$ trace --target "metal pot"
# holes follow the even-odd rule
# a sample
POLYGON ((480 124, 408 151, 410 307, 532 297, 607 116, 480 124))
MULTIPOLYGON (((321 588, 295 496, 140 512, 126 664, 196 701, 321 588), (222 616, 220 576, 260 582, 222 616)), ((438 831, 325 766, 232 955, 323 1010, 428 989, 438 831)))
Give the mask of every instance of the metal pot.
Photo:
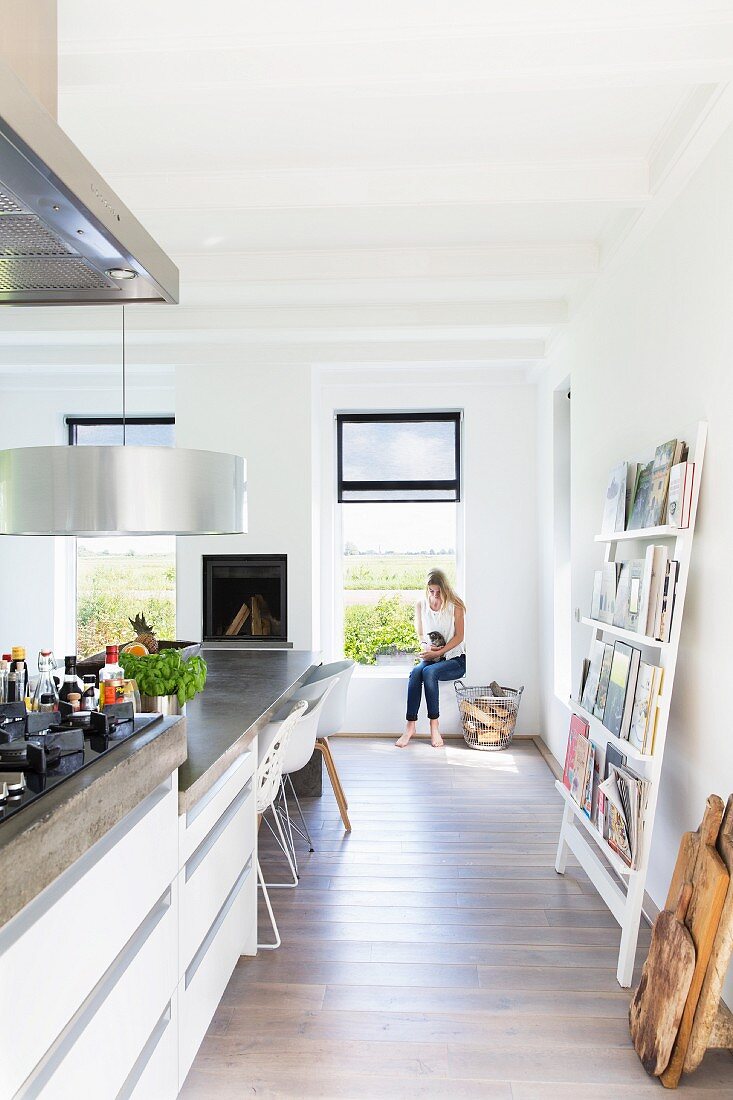
POLYGON ((164 696, 152 696, 141 694, 141 713, 160 713, 166 716, 180 715, 185 714, 185 703, 180 705, 176 694, 164 696))

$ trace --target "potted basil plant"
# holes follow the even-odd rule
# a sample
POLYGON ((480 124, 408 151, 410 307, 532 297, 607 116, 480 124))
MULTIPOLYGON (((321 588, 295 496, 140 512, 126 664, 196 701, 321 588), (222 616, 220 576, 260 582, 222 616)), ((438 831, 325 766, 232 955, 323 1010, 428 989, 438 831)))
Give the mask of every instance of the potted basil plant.
POLYGON ((156 712, 168 715, 184 713, 186 703, 205 688, 207 667, 203 657, 196 655, 184 659, 178 649, 167 649, 157 653, 140 656, 125 651, 120 654, 119 660, 127 678, 136 680, 140 694, 142 712, 156 712))

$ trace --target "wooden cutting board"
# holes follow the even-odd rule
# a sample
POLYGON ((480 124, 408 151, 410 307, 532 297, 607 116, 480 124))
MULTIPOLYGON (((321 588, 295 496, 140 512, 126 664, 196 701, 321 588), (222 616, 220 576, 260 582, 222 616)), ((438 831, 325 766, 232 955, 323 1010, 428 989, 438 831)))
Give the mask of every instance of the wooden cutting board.
MULTIPOLYGON (((694 1018, 716 935, 730 879, 727 869, 715 846, 724 811, 723 800, 712 794, 708 799, 703 820, 697 834, 697 854, 691 876, 692 895, 686 914, 685 923, 691 934, 696 954, 695 966, 680 1024, 668 1066, 659 1077, 666 1088, 676 1088, 682 1074, 694 1018)), ((681 846, 678 867, 684 853, 681 846)))
POLYGON ((716 795, 710 795, 706 801, 706 807, 701 824, 696 831, 683 834, 681 840, 677 859, 668 892, 665 908, 673 909, 677 902, 683 885, 687 882, 692 882, 694 870, 700 846, 701 834, 705 834, 710 843, 714 844, 722 821, 723 811, 723 801, 716 795))
MULTIPOLYGON (((696 1010, 684 1065, 684 1072, 691 1072, 699 1065, 706 1050, 710 1044, 712 1032, 718 1016, 723 985, 730 960, 733 955, 733 880, 729 885, 711 955, 696 1010)), ((733 878, 733 795, 730 795, 717 839, 716 847, 729 874, 733 878)))
POLYGON ((692 885, 686 882, 682 887, 675 912, 665 909, 659 914, 653 929, 650 948, 642 973, 641 980, 630 1006, 629 1021, 632 1040, 644 1067, 649 1074, 659 1076, 668 1065, 683 1013, 695 967, 695 949, 691 935, 684 923, 692 893, 692 885))

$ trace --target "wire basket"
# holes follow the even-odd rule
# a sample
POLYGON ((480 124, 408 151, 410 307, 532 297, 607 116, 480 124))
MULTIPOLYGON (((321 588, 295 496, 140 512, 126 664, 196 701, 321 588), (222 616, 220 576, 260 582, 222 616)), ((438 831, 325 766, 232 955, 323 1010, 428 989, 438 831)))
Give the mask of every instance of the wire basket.
POLYGON ((504 695, 494 695, 490 687, 467 687, 460 679, 454 684, 465 741, 472 748, 485 751, 497 751, 507 748, 512 742, 519 706, 524 688, 514 689, 503 686, 499 686, 504 695))

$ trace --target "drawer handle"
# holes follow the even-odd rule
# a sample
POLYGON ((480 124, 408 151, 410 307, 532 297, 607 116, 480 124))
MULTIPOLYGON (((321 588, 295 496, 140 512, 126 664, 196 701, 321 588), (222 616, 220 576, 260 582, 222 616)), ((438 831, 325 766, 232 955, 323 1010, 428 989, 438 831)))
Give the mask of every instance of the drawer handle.
POLYGON ((117 1095, 116 1100, 128 1100, 133 1094, 141 1078, 170 1024, 172 1019, 172 1010, 170 1000, 152 1031, 133 1067, 117 1095))
POLYGON ((252 870, 252 858, 251 855, 238 878, 185 972, 185 988, 188 988, 218 933, 224 921, 252 870))
POLYGON ((27 1100, 38 1097, 49 1083, 58 1067, 86 1029, 101 1006, 140 952, 172 905, 172 891, 169 887, 125 945, 99 981, 21 1087, 18 1095, 27 1100))
POLYGON ((212 786, 186 814, 186 828, 190 827, 197 818, 207 807, 234 775, 252 755, 252 749, 247 749, 233 762, 212 786))
POLYGON ((187 883, 213 846, 231 822, 243 804, 248 800, 252 793, 252 780, 251 778, 232 801, 229 806, 199 845, 185 865, 185 879, 187 883))

